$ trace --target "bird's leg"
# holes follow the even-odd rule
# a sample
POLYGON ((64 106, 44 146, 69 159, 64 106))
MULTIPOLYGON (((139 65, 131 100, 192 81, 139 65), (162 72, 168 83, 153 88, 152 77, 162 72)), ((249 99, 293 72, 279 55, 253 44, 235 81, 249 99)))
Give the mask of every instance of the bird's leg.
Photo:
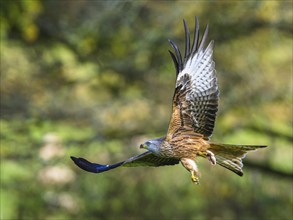
POLYGON ((207 151, 207 156, 209 161, 214 165, 216 165, 216 160, 215 156, 211 151, 207 150, 206 153, 207 151))
POLYGON ((193 183, 198 184, 199 184, 199 171, 196 164, 194 160, 187 158, 183 158, 180 160, 182 165, 189 171, 191 172, 191 179, 193 183))
POLYGON ((210 152, 212 151, 206 150, 207 151, 198 153, 198 155, 203 157, 208 158, 208 159, 211 163, 211 164, 215 165, 216 163, 216 159, 214 153, 210 152))

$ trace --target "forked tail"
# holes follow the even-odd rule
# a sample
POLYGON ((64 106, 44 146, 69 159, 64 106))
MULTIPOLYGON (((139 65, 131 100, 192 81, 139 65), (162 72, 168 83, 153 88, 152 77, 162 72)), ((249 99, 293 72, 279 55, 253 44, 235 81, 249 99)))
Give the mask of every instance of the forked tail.
POLYGON ((209 150, 214 153, 214 155, 216 158, 216 163, 232 171, 240 176, 243 176, 242 166, 243 168, 242 160, 245 156, 248 151, 255 150, 259 148, 263 148, 267 146, 251 145, 237 145, 221 144, 211 143, 210 146, 209 150))

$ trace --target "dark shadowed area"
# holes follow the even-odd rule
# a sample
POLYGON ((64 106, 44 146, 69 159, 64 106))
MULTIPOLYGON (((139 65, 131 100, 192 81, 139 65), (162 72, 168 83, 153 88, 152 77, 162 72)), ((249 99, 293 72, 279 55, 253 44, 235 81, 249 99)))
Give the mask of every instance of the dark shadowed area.
POLYGON ((1 167, 1 219, 187 219, 202 220, 259 219, 292 220, 292 158, 292 1, 240 1, 230 2, 214 1, 200 2, 182 1, 122 1, 88 1, 84 0, 66 1, 49 0, 15 1, 1 0, 1 7, 1 167), (171 102, 174 90, 175 71, 168 49, 172 50, 167 39, 172 39, 184 52, 184 33, 182 19, 186 20, 193 34, 194 16, 198 16, 201 30, 209 23, 209 40, 215 40, 214 54, 220 91, 219 111, 212 141, 233 144, 252 144, 267 145, 271 147, 249 153, 244 161, 244 176, 240 177, 220 166, 211 166, 207 160, 198 159, 198 165, 202 174, 200 186, 192 184, 189 173, 180 165, 155 168, 142 167, 134 168, 121 168, 99 174, 87 173, 76 167, 70 159, 71 155, 83 157, 98 163, 114 163, 142 152, 138 145, 149 139, 165 135, 171 112, 171 102))

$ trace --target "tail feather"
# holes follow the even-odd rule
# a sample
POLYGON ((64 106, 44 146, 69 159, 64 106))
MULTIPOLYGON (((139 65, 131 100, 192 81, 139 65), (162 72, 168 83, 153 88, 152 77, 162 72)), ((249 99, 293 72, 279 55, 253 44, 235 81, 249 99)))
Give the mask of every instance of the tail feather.
POLYGON ((210 144, 210 148, 209 150, 213 152, 215 157, 216 157, 217 164, 218 164, 226 168, 239 175, 239 176, 243 176, 243 175, 242 166, 243 168, 242 160, 246 155, 247 151, 255 150, 259 148, 263 148, 267 146, 251 145, 239 145, 219 144, 212 143, 210 144))

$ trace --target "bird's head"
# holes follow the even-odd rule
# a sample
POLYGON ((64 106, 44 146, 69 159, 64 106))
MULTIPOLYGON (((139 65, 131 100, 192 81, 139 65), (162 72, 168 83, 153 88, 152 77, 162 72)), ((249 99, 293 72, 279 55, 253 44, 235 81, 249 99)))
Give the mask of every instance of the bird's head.
POLYGON ((160 146, 163 141, 164 138, 159 138, 155 139, 149 140, 144 143, 140 145, 140 148, 143 148, 148 150, 156 154, 159 154, 160 150, 160 146))

